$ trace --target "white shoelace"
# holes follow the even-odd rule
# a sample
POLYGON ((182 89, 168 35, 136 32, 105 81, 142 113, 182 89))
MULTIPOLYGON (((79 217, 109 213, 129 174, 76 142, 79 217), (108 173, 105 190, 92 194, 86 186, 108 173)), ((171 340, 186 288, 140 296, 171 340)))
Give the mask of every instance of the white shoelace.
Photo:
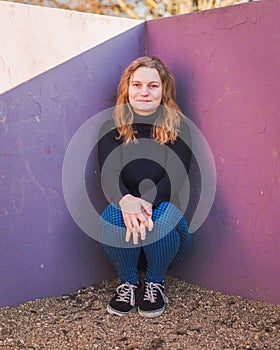
POLYGON ((162 290, 164 288, 161 284, 152 282, 146 282, 145 285, 145 293, 143 299, 143 300, 147 300, 151 302, 152 303, 156 303, 157 297, 157 291, 159 291, 165 303, 168 303, 168 299, 162 290))
POLYGON ((116 299, 118 301, 127 302, 125 303, 130 303, 131 307, 135 305, 135 296, 134 289, 138 288, 137 287, 136 285, 133 285, 127 282, 124 283, 117 287, 116 291, 118 295, 116 299))

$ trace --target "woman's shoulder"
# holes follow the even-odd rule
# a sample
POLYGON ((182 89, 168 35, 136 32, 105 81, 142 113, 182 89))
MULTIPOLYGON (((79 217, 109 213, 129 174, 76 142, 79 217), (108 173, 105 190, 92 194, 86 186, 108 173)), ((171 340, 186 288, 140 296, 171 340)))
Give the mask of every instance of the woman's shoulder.
POLYGON ((110 120, 107 120, 101 125, 99 133, 99 136, 100 140, 103 136, 107 135, 108 136, 116 136, 118 133, 118 131, 113 119, 108 119, 110 120))
POLYGON ((178 136, 182 139, 186 139, 191 140, 191 136, 190 123, 189 119, 185 116, 184 115, 182 116, 181 117, 179 131, 179 132, 178 136))

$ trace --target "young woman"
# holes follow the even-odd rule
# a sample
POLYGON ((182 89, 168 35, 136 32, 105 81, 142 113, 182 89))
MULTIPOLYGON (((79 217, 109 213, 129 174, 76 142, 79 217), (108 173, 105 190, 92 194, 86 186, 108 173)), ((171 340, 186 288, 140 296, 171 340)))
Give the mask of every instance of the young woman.
POLYGON ((156 56, 145 56, 134 60, 124 72, 119 83, 117 101, 112 120, 105 122, 101 128, 98 148, 103 191, 110 204, 106 207, 101 216, 99 224, 99 232, 102 251, 116 269, 121 282, 107 307, 107 311, 112 314, 126 315, 136 306, 140 315, 146 317, 156 317, 164 312, 168 300, 165 294, 164 278, 168 267, 181 263, 191 249, 191 236, 188 231, 188 227, 181 210, 179 195, 186 180, 191 158, 190 141, 190 133, 178 106, 175 101, 176 90, 174 77, 167 66, 156 56), (139 265, 144 257, 146 270, 143 289, 139 280, 139 265))

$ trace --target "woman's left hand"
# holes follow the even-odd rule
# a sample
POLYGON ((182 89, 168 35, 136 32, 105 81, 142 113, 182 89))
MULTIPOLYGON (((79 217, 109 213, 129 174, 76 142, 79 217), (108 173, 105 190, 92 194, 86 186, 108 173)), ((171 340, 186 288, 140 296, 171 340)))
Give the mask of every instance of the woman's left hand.
POLYGON ((131 239, 132 234, 134 244, 138 244, 138 238, 140 234, 141 240, 145 240, 146 236, 146 226, 150 232, 153 227, 153 223, 151 218, 152 216, 152 204, 140 198, 132 196, 133 195, 128 194, 121 199, 119 203, 121 208, 124 221, 127 229, 125 239, 127 243, 131 239))

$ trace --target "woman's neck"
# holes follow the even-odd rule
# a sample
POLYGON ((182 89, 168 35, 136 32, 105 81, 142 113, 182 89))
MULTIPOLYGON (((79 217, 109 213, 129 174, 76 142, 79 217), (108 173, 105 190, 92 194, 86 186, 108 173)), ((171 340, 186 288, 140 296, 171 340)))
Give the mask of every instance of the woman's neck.
POLYGON ((148 115, 141 115, 135 112, 133 112, 134 118, 134 123, 154 123, 154 122, 158 115, 158 111, 156 111, 148 115))

